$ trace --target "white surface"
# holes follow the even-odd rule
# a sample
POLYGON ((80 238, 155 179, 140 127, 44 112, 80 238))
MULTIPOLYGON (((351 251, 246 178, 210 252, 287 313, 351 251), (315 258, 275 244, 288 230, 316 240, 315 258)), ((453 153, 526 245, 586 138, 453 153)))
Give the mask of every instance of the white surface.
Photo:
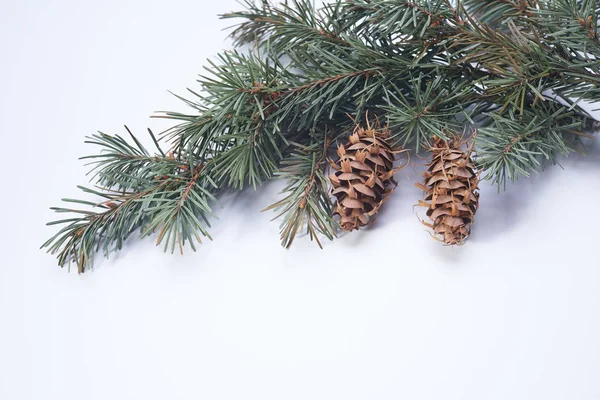
POLYGON ((234 1, 59 1, 2 1, 0 19, 0 130, 2 137, 2 213, 0 287, 0 399, 236 399, 286 400, 417 399, 471 400, 568 399, 600 399, 600 265, 598 253, 598 199, 600 195, 600 148, 596 142, 587 158, 573 157, 539 177, 522 181, 501 195, 484 183, 474 233, 468 245, 457 249, 438 246, 419 224, 411 208, 421 194, 403 175, 415 176, 421 170, 402 172, 401 184, 374 228, 327 243, 323 252, 307 239, 300 239, 289 252, 278 246, 278 224, 260 210, 275 200, 281 183, 269 184, 258 193, 248 191, 227 199, 212 230, 215 240, 183 256, 164 254, 149 241, 132 240, 126 250, 82 276, 57 268, 54 259, 37 248, 55 230, 43 225, 55 216, 47 209, 62 197, 77 195, 76 184, 85 183, 85 168, 77 158, 94 150, 83 144, 83 136, 98 130, 119 133, 125 123, 140 134, 147 125, 159 131, 166 122, 147 118, 155 110, 185 108, 166 91, 182 92, 193 83, 206 58, 229 46, 221 29, 229 24, 214 15, 236 8, 234 1))

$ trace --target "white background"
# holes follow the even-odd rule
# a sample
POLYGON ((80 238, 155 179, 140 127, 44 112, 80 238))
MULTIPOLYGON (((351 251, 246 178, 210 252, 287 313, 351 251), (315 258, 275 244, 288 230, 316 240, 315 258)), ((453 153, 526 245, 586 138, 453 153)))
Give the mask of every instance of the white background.
POLYGON ((222 29, 231 22, 217 20, 216 14, 239 8, 233 1, 24 1, 0 1, 0 133, 2 138, 0 312, 0 399, 259 399, 296 400, 316 399, 503 399, 600 399, 600 273, 599 248, 600 146, 594 144, 586 158, 574 156, 540 176, 522 180, 499 195, 489 183, 482 184, 481 206, 471 240, 461 248, 440 247, 420 225, 412 209, 421 193, 409 182, 421 173, 421 161, 397 175, 401 183, 373 228, 346 236, 319 249, 304 237, 288 252, 278 245, 278 223, 259 211, 277 199, 281 181, 225 198, 211 233, 216 239, 183 256, 165 254, 150 240, 131 240, 126 249, 83 276, 58 268, 54 259, 37 248, 56 230, 43 224, 55 217, 48 209, 63 197, 77 196, 76 184, 86 183, 85 168, 77 157, 95 151, 82 140, 97 129, 110 133, 123 133, 123 123, 142 135, 147 125, 158 131, 168 126, 164 121, 147 118, 156 110, 186 110, 166 89, 183 95, 208 57, 229 46, 222 29))

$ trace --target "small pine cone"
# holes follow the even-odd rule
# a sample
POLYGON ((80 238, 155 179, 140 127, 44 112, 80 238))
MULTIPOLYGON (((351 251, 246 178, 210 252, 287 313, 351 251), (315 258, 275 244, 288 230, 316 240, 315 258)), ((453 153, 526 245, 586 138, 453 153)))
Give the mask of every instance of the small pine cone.
POLYGON ((375 129, 368 125, 366 129, 358 126, 350 136, 346 145, 339 145, 337 151, 338 159, 331 165, 336 171, 329 176, 333 187, 332 194, 338 199, 333 213, 341 218, 339 223, 344 231, 352 231, 370 223, 382 204, 395 188, 396 184, 392 177, 400 168, 392 168, 396 153, 387 142, 390 132, 386 129, 375 129))
POLYGON ((465 239, 469 236, 475 213, 478 207, 479 195, 478 190, 479 176, 470 156, 473 149, 461 150, 462 142, 457 138, 447 141, 435 137, 432 149, 432 160, 425 174, 425 185, 416 184, 426 192, 425 201, 419 201, 419 205, 427 208, 427 215, 433 223, 422 223, 433 229, 435 235, 439 235, 441 241, 449 245, 459 245, 464 243, 465 239))

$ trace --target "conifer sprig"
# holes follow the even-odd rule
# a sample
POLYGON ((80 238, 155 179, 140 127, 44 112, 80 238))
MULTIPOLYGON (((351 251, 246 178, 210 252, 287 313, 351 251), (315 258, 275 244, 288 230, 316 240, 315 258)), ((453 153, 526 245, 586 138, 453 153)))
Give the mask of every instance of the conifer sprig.
POLYGON ((102 249, 106 254, 121 247, 124 240, 137 228, 145 235, 155 231, 170 251, 208 235, 206 229, 214 197, 221 189, 254 187, 276 176, 290 180, 283 199, 270 207, 278 210, 282 219, 281 243, 288 248, 298 233, 305 231, 320 244, 319 236, 334 238, 336 225, 331 219, 331 205, 322 169, 327 147, 326 136, 314 132, 328 132, 330 138, 349 133, 367 112, 389 126, 392 141, 415 151, 430 147, 432 140, 448 140, 447 132, 460 131, 464 125, 475 125, 480 129, 473 142, 473 156, 484 177, 499 185, 536 172, 570 152, 583 150, 583 138, 594 124, 582 104, 600 102, 600 40, 598 26, 599 5, 593 0, 405 0, 339 0, 316 8, 311 0, 288 0, 276 5, 266 0, 242 0, 243 10, 221 16, 239 21, 232 31, 235 46, 250 45, 250 49, 225 51, 207 64, 206 73, 198 79, 200 88, 180 97, 190 109, 186 112, 166 112, 159 115, 177 123, 160 137, 172 146, 164 153, 151 133, 158 152, 151 155, 132 134, 133 144, 118 136, 95 134, 88 141, 101 147, 102 152, 85 158, 93 163, 92 175, 101 189, 85 191, 101 197, 103 201, 66 200, 93 207, 91 211, 56 208, 56 212, 75 212, 76 216, 55 222, 66 226, 43 246, 59 256, 59 263, 78 262, 80 272, 89 266, 96 250, 102 249))
POLYGON ((96 183, 103 185, 96 189, 79 187, 84 193, 101 198, 99 202, 77 199, 63 199, 64 202, 85 206, 90 209, 58 207, 51 208, 58 213, 75 214, 67 218, 51 222, 47 225, 65 225, 59 232, 42 245, 49 253, 58 255, 59 265, 63 266, 75 262, 80 273, 93 264, 94 254, 100 250, 108 257, 109 253, 121 249, 126 239, 137 229, 144 236, 157 232, 157 245, 164 244, 164 249, 173 252, 177 246, 181 252, 187 243, 195 251, 195 241, 201 242, 201 235, 210 238, 206 228, 210 226, 208 219, 212 214, 210 203, 216 201, 214 194, 218 188, 213 178, 211 162, 199 163, 190 158, 188 152, 177 155, 172 153, 166 154, 158 147, 160 154, 150 155, 137 139, 132 135, 135 145, 131 145, 121 137, 99 134, 91 137, 89 142, 101 146, 101 151, 96 155, 83 158, 93 160, 96 183))
POLYGON ((583 151, 582 138, 588 136, 584 131, 588 121, 579 119, 574 112, 567 107, 554 103, 543 103, 535 113, 528 109, 521 116, 512 110, 504 114, 491 113, 492 122, 488 125, 479 129, 477 138, 478 148, 478 161, 493 181, 501 187, 506 187, 507 180, 513 182, 520 177, 527 177, 534 173, 540 172, 544 167, 557 163, 559 154, 565 156, 574 151, 583 151))
POLYGON ((318 235, 322 235, 332 241, 336 236, 337 224, 332 217, 333 206, 329 193, 328 180, 325 173, 329 143, 329 138, 319 138, 313 134, 313 138, 309 145, 294 144, 294 149, 288 157, 283 161, 278 173, 278 177, 288 180, 288 184, 283 190, 285 197, 264 210, 275 210, 278 214, 274 219, 283 218, 280 228, 282 246, 287 248, 291 246, 298 232, 303 230, 322 248, 318 235))

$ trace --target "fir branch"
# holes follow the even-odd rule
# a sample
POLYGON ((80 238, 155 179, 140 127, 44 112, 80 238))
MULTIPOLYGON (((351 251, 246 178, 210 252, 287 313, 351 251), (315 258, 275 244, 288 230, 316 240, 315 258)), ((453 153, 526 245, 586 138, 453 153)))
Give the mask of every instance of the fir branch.
POLYGON ((157 176, 164 176, 179 168, 187 168, 186 164, 176 159, 173 154, 166 155, 160 147, 157 140, 152 131, 148 130, 149 134, 158 150, 159 154, 151 155, 129 130, 126 126, 125 128, 135 144, 130 144, 122 137, 118 135, 110 135, 100 132, 87 138, 86 143, 101 147, 97 154, 81 157, 82 160, 91 160, 87 165, 93 166, 88 175, 92 175, 91 179, 101 186, 111 188, 116 188, 121 191, 130 190, 141 190, 149 183, 154 184, 153 178, 157 176))
POLYGON ((509 21, 519 20, 523 21, 527 21, 534 15, 536 7, 536 0, 491 0, 487 1, 475 0, 463 0, 461 4, 471 17, 475 18, 481 23, 496 27, 502 26, 506 30, 505 24, 509 21))
POLYGON ((328 181, 324 173, 326 165, 327 150, 329 142, 326 137, 317 139, 314 135, 309 145, 294 143, 294 151, 282 162, 282 166, 277 174, 281 178, 287 179, 290 183, 281 191, 287 195, 282 199, 268 207, 264 210, 274 210, 279 213, 274 219, 284 217, 280 227, 282 247, 290 248, 298 232, 303 230, 322 248, 318 235, 322 235, 331 240, 335 239, 337 223, 333 219, 332 214, 333 206, 329 196, 328 181))
POLYGON ((598 33, 598 17, 600 10, 597 2, 592 0, 583 0, 579 1, 567 0, 546 0, 541 2, 541 6, 534 10, 536 17, 533 21, 542 29, 548 33, 549 38, 558 45, 568 48, 575 52, 580 52, 584 55, 591 53, 597 55, 600 48, 600 39, 598 33))
POLYGON ((75 261, 80 274, 92 265, 95 253, 101 249, 107 258, 111 252, 121 249, 124 242, 135 230, 140 229, 143 237, 160 230, 156 245, 164 243, 165 251, 170 249, 173 253, 176 243, 181 251, 187 242, 195 250, 194 240, 201 242, 199 233, 210 238, 205 226, 210 226, 207 218, 211 213, 210 203, 216 201, 213 194, 218 187, 211 176, 212 170, 210 163, 197 163, 186 154, 176 158, 172 155, 166 155, 159 149, 160 155, 150 156, 134 137, 137 149, 119 137, 102 134, 90 142, 110 149, 112 153, 89 157, 101 159, 96 167, 98 180, 107 185, 97 190, 80 187, 86 194, 92 194, 103 198, 101 202, 73 199, 62 199, 66 202, 92 206, 91 210, 57 207, 51 208, 58 213, 71 213, 75 216, 51 222, 47 225, 67 225, 41 246, 57 256, 60 267, 75 261), (159 175, 152 175, 158 171, 163 173, 159 175), (130 187, 131 191, 123 190, 130 187))
POLYGON ((220 140, 232 140, 236 143, 226 151, 214 158, 215 176, 217 180, 237 189, 243 189, 248 182, 255 189, 261 184, 263 180, 271 178, 277 169, 277 165, 282 156, 288 143, 280 139, 281 135, 272 124, 259 123, 254 129, 253 133, 249 136, 245 133, 241 135, 225 135, 220 140))
POLYGON ((293 74, 268 54, 263 59, 257 54, 246 56, 230 51, 219 56, 219 63, 212 62, 212 75, 201 79, 202 94, 195 94, 197 99, 185 101, 197 110, 198 115, 190 114, 166 113, 164 117, 184 121, 168 132, 167 136, 176 142, 174 149, 190 146, 197 159, 213 159, 215 164, 215 176, 221 181, 238 189, 249 183, 255 187, 264 179, 270 178, 283 154, 290 137, 312 128, 323 121, 337 118, 365 106, 373 94, 377 94, 383 82, 381 68, 376 66, 357 69, 346 58, 349 54, 342 56, 325 49, 311 47, 311 55, 307 56, 299 49, 289 56, 298 71, 293 74), (319 62, 313 57, 315 53, 319 55, 319 62))
POLYGON ((499 186, 506 187, 507 180, 514 181, 521 176, 527 177, 542 170, 546 165, 558 163, 558 155, 565 155, 580 148, 582 144, 580 138, 587 135, 582 132, 583 122, 576 114, 567 107, 552 103, 545 103, 536 109, 528 108, 520 117, 510 110, 507 116, 496 113, 489 114, 492 120, 490 125, 479 129, 476 139, 476 150, 478 158, 478 162, 486 172, 486 177, 499 186))
POLYGON ((439 27, 448 16, 448 10, 443 0, 436 0, 432 1, 418 0, 395 1, 391 0, 348 0, 345 5, 345 17, 349 24, 353 25, 353 32, 366 37, 389 37, 393 40, 405 40, 413 36, 423 37, 428 29, 439 27))
POLYGON ((64 202, 80 204, 102 209, 100 212, 60 207, 50 208, 57 213, 70 213, 76 215, 65 219, 53 221, 46 225, 68 224, 55 235, 43 244, 41 248, 48 248, 49 254, 58 254, 58 263, 61 267, 72 262, 76 263, 79 273, 83 273, 93 262, 95 253, 101 249, 108 258, 110 252, 121 249, 124 242, 132 233, 139 228, 148 217, 146 209, 146 204, 152 204, 152 198, 166 186, 169 182, 163 182, 143 191, 125 194, 94 190, 80 186, 79 188, 86 193, 102 197, 107 200, 97 203, 75 199, 63 199, 64 202))
POLYGON ((283 90, 279 109, 276 114, 278 121, 283 122, 297 131, 309 130, 321 123, 345 117, 346 112, 361 114, 364 107, 378 97, 382 86, 386 80, 385 76, 378 67, 360 69, 346 70, 342 68, 336 69, 332 66, 326 71, 315 69, 303 79, 298 82, 296 86, 291 86, 283 90))
POLYGON ((469 23, 462 27, 451 44, 457 64, 470 64, 487 73, 489 77, 478 81, 483 89, 482 95, 490 102, 494 101, 505 109, 510 106, 522 112, 528 101, 543 101, 548 97, 545 93, 555 93, 564 98, 571 97, 578 100, 600 101, 600 76, 597 61, 573 56, 547 39, 548 35, 539 29, 532 23, 522 29, 508 21, 508 31, 497 30, 470 18, 469 23))
POLYGON ((92 163, 92 177, 102 188, 84 192, 102 197, 102 202, 67 199, 65 201, 94 207, 90 210, 55 208, 59 213, 72 212, 75 216, 54 222, 65 226, 43 246, 58 256, 61 266, 75 260, 81 273, 91 264, 95 252, 102 249, 106 255, 118 248, 134 230, 141 229, 143 236, 157 231, 158 241, 173 251, 208 235, 206 228, 216 192, 226 186, 241 188, 278 176, 289 178, 285 197, 268 209, 277 209, 283 219, 281 233, 283 246, 289 247, 300 230, 305 230, 320 244, 318 236, 335 237, 335 223, 330 218, 331 205, 323 172, 327 140, 313 132, 328 131, 328 135, 343 132, 351 114, 360 118, 366 110, 382 119, 387 118, 395 141, 415 150, 435 137, 446 139, 446 133, 477 121, 483 124, 476 139, 476 153, 487 178, 500 185, 541 170, 545 165, 557 162, 560 155, 579 149, 583 129, 589 128, 589 116, 580 104, 584 101, 600 102, 600 40, 598 28, 599 7, 596 0, 431 0, 346 0, 315 8, 310 0, 289 0, 274 6, 266 0, 242 0, 246 10, 227 14, 222 17, 242 19, 232 32, 236 45, 254 43, 248 55, 226 51, 207 64, 207 73, 199 78, 200 90, 191 92, 191 99, 180 97, 191 110, 159 115, 177 123, 161 137, 170 141, 171 150, 163 153, 151 131, 150 135, 159 152, 152 154, 131 134, 132 143, 121 137, 99 133, 87 139, 102 151, 84 158, 92 163))
POLYGON ((348 42, 342 37, 343 29, 338 25, 341 21, 340 14, 341 6, 338 2, 315 9, 311 1, 301 0, 293 0, 275 6, 266 1, 243 0, 245 10, 223 14, 221 19, 241 19, 245 22, 238 23, 230 35, 234 40, 234 46, 238 47, 253 42, 263 44, 268 41, 271 48, 277 53, 285 53, 288 49, 317 41, 323 41, 335 46, 349 46, 348 42))
POLYGON ((244 55, 234 51, 220 54, 217 61, 211 61, 211 74, 200 79, 202 90, 201 94, 193 93, 196 98, 185 102, 196 110, 197 114, 165 113, 162 117, 184 121, 167 132, 165 136, 174 141, 174 149, 190 148, 195 158, 201 160, 212 160, 214 164, 214 176, 218 181, 240 189, 248 183, 255 187, 272 176, 288 142, 283 131, 272 122, 272 115, 278 108, 278 101, 282 89, 294 75, 283 67, 279 62, 268 57, 263 58, 260 53, 244 55))
MULTIPOLYGON (((246 81, 246 88, 237 88, 244 94, 276 95, 273 111, 261 124, 268 127, 271 122, 281 131, 302 133, 324 123, 341 124, 345 114, 361 115, 366 107, 376 113, 387 112, 392 129, 402 144, 415 143, 416 148, 434 136, 444 137, 444 130, 471 120, 464 111, 469 108, 471 114, 496 108, 495 114, 502 115, 506 111, 524 113, 530 108, 559 97, 571 104, 571 108, 582 117, 586 113, 579 105, 580 100, 600 100, 600 82, 596 57, 559 46, 551 33, 557 30, 556 15, 578 22, 579 35, 584 25, 591 28, 595 20, 576 16, 587 15, 591 3, 584 1, 574 6, 570 0, 562 0, 559 6, 544 2, 534 3, 528 0, 493 0, 485 10, 481 2, 465 1, 456 8, 447 0, 432 2, 413 0, 400 3, 387 0, 352 0, 316 11, 309 0, 298 0, 276 6, 248 1, 248 11, 228 14, 226 18, 240 17, 246 20, 233 32, 236 37, 258 38, 270 59, 287 55, 290 61, 281 69, 295 70, 272 87, 266 85, 257 91, 246 81), (438 85, 437 74, 450 84, 432 91, 432 85, 438 85), (492 28, 489 24, 503 25, 500 29, 492 28), (459 82, 457 91, 451 87, 459 82), (467 116, 456 120, 455 115, 467 116), (420 77, 417 85, 414 76, 420 77), (345 21, 336 24, 335 19, 345 21)), ((214 140, 224 149, 236 149, 223 157, 229 166, 229 181, 241 187, 242 181, 231 176, 244 177, 242 170, 233 166, 261 160, 249 174, 253 186, 260 182, 259 176, 270 177, 280 156, 268 157, 275 148, 259 147, 259 153, 251 152, 250 140, 240 142, 241 147, 214 140)))
POLYGON ((211 175, 212 166, 208 163, 191 166, 189 173, 173 179, 173 184, 166 186, 164 191, 159 193, 159 199, 151 199, 153 205, 147 209, 151 213, 151 217, 144 229, 143 236, 159 231, 156 243, 158 245, 164 242, 164 250, 173 253, 176 245, 182 254, 184 245, 188 242, 192 250, 196 251, 195 241, 202 243, 200 234, 212 240, 211 235, 207 232, 206 227, 211 227, 207 217, 213 216, 210 204, 217 201, 213 193, 218 187, 211 175))
POLYGON ((456 132, 466 123, 473 122, 470 115, 474 109, 468 110, 470 105, 477 99, 472 93, 471 82, 459 81, 445 81, 444 76, 441 74, 429 81, 422 73, 418 77, 411 79, 409 86, 413 89, 409 91, 391 84, 387 92, 387 103, 383 108, 387 114, 390 130, 395 133, 391 139, 393 145, 400 145, 406 147, 412 143, 418 152, 421 146, 430 147, 431 140, 434 136, 448 141, 447 132, 456 132))
POLYGON ((176 112, 164 112, 161 117, 183 122, 169 130, 162 136, 173 142, 176 149, 191 147, 198 158, 208 159, 232 147, 236 143, 222 140, 224 136, 253 136, 258 123, 267 119, 265 112, 268 108, 273 106, 273 101, 277 95, 277 87, 283 82, 287 82, 292 74, 283 67, 279 61, 259 52, 248 55, 241 54, 236 51, 228 51, 218 55, 216 62, 209 59, 208 75, 200 77, 201 93, 190 90, 194 98, 190 100, 179 97, 194 109, 194 114, 184 114, 176 112))

